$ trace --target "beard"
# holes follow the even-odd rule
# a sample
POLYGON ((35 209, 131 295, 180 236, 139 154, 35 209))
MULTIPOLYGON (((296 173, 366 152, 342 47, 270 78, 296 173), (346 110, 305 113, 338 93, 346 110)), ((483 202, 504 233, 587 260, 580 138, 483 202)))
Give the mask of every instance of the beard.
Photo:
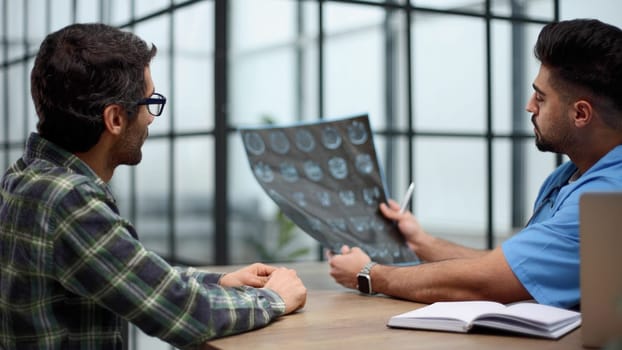
POLYGON ((535 144, 538 150, 544 152, 556 152, 554 144, 544 139, 539 135, 541 134, 536 133, 535 142, 535 144))
POLYGON ((121 137, 119 142, 114 149, 114 163, 117 165, 138 165, 142 159, 142 147, 147 137, 148 133, 146 128, 144 132, 138 128, 139 123, 135 119, 132 123, 121 137))
POLYGON ((535 140, 535 144, 538 150, 543 152, 564 153, 573 142, 573 137, 567 129, 561 124, 557 124, 553 129, 549 128, 549 136, 544 136, 532 117, 532 122, 534 126, 535 140), (556 133, 551 133, 550 130, 556 130, 556 133))

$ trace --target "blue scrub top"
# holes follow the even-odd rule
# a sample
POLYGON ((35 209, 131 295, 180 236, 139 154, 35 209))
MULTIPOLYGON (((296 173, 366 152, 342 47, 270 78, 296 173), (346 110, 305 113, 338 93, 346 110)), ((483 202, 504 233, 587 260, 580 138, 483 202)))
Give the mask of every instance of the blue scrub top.
POLYGON ((595 164, 575 182, 568 183, 569 178, 577 169, 573 163, 567 162, 558 167, 543 183, 535 203, 533 215, 524 229, 503 243, 502 248, 507 262, 514 273, 534 299, 540 303, 566 308, 576 307, 580 302, 579 207, 579 196, 585 192, 610 191, 622 191, 622 145, 613 149, 595 164))

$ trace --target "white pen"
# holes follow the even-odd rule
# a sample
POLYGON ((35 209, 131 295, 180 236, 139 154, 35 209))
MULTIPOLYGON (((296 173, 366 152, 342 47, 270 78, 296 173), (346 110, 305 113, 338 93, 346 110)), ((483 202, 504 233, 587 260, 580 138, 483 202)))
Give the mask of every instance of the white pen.
POLYGON ((399 213, 401 214, 405 212, 409 204, 412 195, 414 191, 414 182, 411 182, 408 188, 400 205, 400 208, 399 213))

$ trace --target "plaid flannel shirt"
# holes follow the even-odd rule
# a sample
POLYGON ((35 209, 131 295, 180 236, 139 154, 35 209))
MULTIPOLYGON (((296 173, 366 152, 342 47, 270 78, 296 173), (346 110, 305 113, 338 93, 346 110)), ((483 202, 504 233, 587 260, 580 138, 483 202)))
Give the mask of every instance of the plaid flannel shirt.
POLYGON ((139 241, 132 225, 120 215, 109 187, 80 159, 33 133, 28 140, 25 153, 5 174, 0 185, 0 348, 11 349, 43 348, 48 349, 122 349, 121 326, 123 317, 147 333, 181 348, 191 347, 213 338, 237 333, 264 326, 284 312, 284 301, 271 290, 246 287, 226 288, 217 284, 221 274, 201 272, 191 268, 174 268, 155 254, 145 249, 139 241))

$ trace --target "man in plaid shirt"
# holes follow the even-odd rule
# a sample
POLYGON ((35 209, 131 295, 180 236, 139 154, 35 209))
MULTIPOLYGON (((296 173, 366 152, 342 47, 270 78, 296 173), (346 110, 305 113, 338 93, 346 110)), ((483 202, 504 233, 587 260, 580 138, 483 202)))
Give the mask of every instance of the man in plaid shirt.
POLYGON ((161 113, 166 101, 165 97, 155 92, 149 66, 157 50, 133 34, 103 24, 75 24, 48 35, 40 47, 31 76, 32 94, 39 120, 36 132, 29 137, 24 155, 8 169, 0 183, 0 349, 122 349, 121 326, 124 318, 147 333, 180 348, 196 347, 210 339, 262 327, 281 315, 293 312, 303 307, 306 299, 306 289, 293 270, 255 264, 229 274, 206 273, 190 268, 175 268, 142 246, 131 223, 121 217, 108 183, 119 164, 136 165, 142 160, 141 148, 148 134, 148 125, 161 113))

